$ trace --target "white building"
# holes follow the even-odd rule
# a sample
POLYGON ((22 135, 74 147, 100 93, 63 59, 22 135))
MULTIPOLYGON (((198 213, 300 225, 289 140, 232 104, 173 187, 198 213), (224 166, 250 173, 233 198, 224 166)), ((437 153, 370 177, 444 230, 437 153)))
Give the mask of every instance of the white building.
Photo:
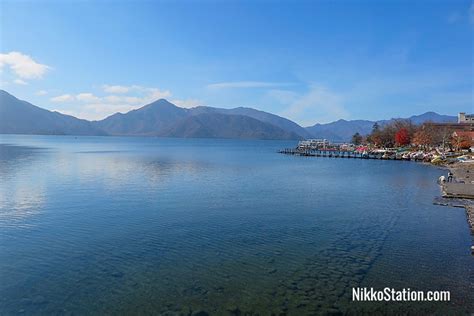
POLYGON ((330 145, 330 142, 326 139, 307 139, 309 140, 300 141, 298 145, 298 147, 308 148, 313 149, 324 149, 330 145))
POLYGON ((474 123, 474 114, 467 114, 463 112, 460 112, 458 115, 458 123, 474 123))

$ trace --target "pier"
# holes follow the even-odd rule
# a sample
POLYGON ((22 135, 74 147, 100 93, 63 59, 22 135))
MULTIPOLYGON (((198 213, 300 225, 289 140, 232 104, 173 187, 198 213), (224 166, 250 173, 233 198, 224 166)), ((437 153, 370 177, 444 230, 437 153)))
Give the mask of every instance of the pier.
POLYGON ((287 148, 277 151, 282 154, 304 156, 316 157, 339 158, 367 159, 399 160, 424 161, 424 157, 404 157, 393 152, 389 154, 385 152, 364 152, 347 150, 309 149, 296 147, 298 148, 287 148))

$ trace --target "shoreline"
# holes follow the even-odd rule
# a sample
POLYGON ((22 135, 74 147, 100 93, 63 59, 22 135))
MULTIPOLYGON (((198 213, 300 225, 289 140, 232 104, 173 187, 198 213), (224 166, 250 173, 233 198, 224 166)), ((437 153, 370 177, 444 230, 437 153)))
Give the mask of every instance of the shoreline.
POLYGON ((440 183, 442 196, 441 197, 444 203, 435 202, 435 204, 454 207, 464 207, 466 213, 466 217, 472 239, 471 254, 474 255, 474 163, 470 162, 466 162, 462 163, 457 163, 445 166, 453 175, 453 180, 449 182, 444 182, 440 183))
POLYGON ((474 163, 468 162, 458 163, 447 165, 446 166, 453 175, 453 181, 441 183, 443 197, 448 198, 453 198, 474 199, 474 163))

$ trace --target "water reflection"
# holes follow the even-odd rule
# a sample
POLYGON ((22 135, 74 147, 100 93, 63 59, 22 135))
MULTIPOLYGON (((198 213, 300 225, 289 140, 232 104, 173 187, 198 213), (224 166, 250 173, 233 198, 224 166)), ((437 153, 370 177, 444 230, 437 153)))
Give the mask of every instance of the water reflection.
MULTIPOLYGON (((190 314, 202 311, 211 314, 291 314, 389 312, 400 313, 409 308, 423 314, 432 312, 463 313, 473 309, 468 275, 473 263, 466 250, 470 242, 463 213, 450 212, 431 204, 436 188, 437 170, 416 164, 378 161, 297 158, 274 154, 277 148, 286 146, 275 143, 219 141, 141 139, 39 137, 37 146, 49 149, 21 155, 5 152, 1 165, 6 176, 0 184, 2 239, 0 255, 0 313, 53 314, 73 313, 78 314, 190 314), (350 291, 353 286, 385 286, 452 290, 453 303, 397 305, 390 310, 384 305, 350 303, 350 291)), ((12 138, 7 140, 27 148, 34 146, 35 138, 12 138)))
POLYGON ((23 228, 31 226, 23 223, 25 219, 40 213, 45 201, 45 191, 41 184, 25 184, 20 187, 0 188, 0 213, 0 228, 7 226, 23 228))
POLYGON ((26 228, 31 225, 24 222, 25 219, 38 214, 44 205, 45 199, 45 193, 44 182, 39 178, 32 178, 34 170, 38 170, 35 164, 39 164, 43 156, 46 152, 44 148, 38 148, 23 146, 18 146, 7 144, 0 144, 0 177, 4 183, 8 183, 8 185, 0 185, 0 227, 7 227, 26 228))

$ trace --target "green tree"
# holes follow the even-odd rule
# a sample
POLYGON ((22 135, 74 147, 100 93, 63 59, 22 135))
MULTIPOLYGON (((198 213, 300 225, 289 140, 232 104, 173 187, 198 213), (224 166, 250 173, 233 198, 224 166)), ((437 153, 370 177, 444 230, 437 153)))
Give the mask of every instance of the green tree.
POLYGON ((379 130, 379 125, 376 121, 373 125, 372 129, 372 133, 377 133, 379 130))
POLYGON ((357 132, 352 136, 352 143, 355 145, 359 145, 361 144, 363 139, 361 135, 357 132))

